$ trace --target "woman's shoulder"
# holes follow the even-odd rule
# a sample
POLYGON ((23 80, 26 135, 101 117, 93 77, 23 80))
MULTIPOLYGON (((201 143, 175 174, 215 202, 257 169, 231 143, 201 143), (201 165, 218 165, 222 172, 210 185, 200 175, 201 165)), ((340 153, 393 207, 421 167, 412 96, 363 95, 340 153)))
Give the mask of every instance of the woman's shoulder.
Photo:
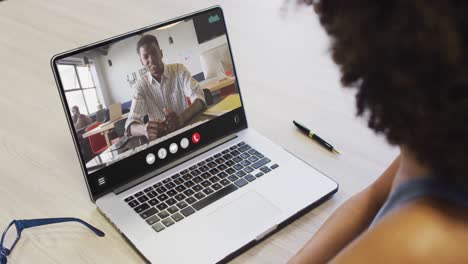
MULTIPOLYGON (((454 241, 459 239, 463 239, 468 243, 468 207, 452 203, 436 198, 424 197, 408 203, 393 211, 393 215, 389 214, 388 223, 384 222, 382 226, 390 230, 391 229, 395 231, 402 229, 407 232, 409 239, 419 240, 426 239, 426 243, 436 245, 440 242, 444 243, 454 241)), ((385 216, 382 221, 386 218, 385 216)))
POLYGON ((422 198, 406 204, 390 212, 377 223, 363 233, 337 256, 335 261, 339 262, 343 261, 350 262, 356 261, 383 260, 387 262, 425 262, 446 263, 459 262, 468 260, 468 252, 465 248, 468 241, 468 208, 448 203, 437 199, 427 198, 422 198))

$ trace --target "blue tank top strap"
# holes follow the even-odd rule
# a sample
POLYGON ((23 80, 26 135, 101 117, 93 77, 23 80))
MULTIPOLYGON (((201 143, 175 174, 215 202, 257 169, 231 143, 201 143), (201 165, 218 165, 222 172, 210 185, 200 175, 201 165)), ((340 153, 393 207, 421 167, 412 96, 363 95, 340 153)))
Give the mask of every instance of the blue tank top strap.
POLYGON ((455 184, 441 177, 436 177, 433 176, 429 177, 424 177, 415 179, 407 182, 401 185, 392 193, 379 211, 371 224, 371 226, 375 224, 386 214, 392 210, 408 202, 421 197, 432 197, 442 199, 452 203, 461 205, 468 208, 468 194, 461 188, 455 184))

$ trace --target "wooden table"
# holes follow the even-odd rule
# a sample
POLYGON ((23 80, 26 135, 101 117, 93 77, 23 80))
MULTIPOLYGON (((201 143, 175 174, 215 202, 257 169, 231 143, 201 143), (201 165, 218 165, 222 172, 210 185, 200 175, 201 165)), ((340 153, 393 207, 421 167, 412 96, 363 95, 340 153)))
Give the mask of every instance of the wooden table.
POLYGON ((0 77, 1 81, 0 110, 3 114, 0 132, 0 199, 2 206, 0 213, 0 227, 5 228, 12 219, 70 216, 79 217, 102 229, 106 234, 106 238, 99 238, 79 225, 67 224, 26 230, 9 259, 10 263, 145 263, 140 256, 98 212, 89 198, 49 63, 54 54, 216 4, 223 6, 230 36, 242 96, 251 126, 341 184, 340 189, 333 198, 234 260, 233 263, 285 263, 313 234, 334 209, 377 177, 397 154, 398 150, 388 146, 384 139, 376 135, 368 129, 364 120, 355 117, 354 91, 341 89, 338 70, 329 57, 328 40, 312 10, 291 8, 287 14, 281 14, 282 0, 177 0, 141 0, 137 2, 128 0, 101 1, 21 0, 0 1, 0 77), (335 145, 343 153, 340 157, 332 155, 300 133, 292 125, 292 119, 299 120, 335 145))
POLYGON ((99 134, 103 134, 105 138, 107 146, 111 146, 112 145, 108 135, 110 130, 114 128, 114 123, 123 119, 128 118, 129 113, 125 113, 127 114, 124 114, 119 118, 118 119, 106 122, 95 128, 87 132, 82 135, 83 138, 86 138, 92 135, 99 134))
POLYGON ((220 92, 221 96, 228 94, 237 92, 236 91, 236 78, 224 77, 226 78, 216 78, 212 80, 206 80, 202 82, 200 82, 200 86, 204 89, 208 89, 212 93, 220 92))

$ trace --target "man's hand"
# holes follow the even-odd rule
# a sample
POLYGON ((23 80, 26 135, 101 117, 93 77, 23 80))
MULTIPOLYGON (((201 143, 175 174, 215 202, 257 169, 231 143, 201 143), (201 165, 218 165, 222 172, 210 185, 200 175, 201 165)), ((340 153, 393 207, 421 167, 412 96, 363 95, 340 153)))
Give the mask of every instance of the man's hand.
POLYGON ((184 123, 180 115, 177 114, 171 110, 166 108, 164 108, 165 118, 164 122, 167 128, 167 133, 173 132, 183 126, 183 122, 184 123))
POLYGON ((145 136, 146 136, 148 140, 153 140, 157 138, 161 137, 167 134, 168 133, 168 129, 166 124, 165 122, 153 121, 149 121, 145 126, 145 136))

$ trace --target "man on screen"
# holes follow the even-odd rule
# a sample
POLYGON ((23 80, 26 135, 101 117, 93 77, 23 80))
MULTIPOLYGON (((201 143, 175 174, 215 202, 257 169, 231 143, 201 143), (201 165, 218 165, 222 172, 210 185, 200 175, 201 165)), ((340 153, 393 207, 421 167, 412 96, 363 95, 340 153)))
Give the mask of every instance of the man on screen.
POLYGON ((137 44, 137 52, 141 62, 147 71, 147 73, 142 79, 137 82, 128 119, 126 123, 126 134, 133 136, 145 136, 150 140, 156 139, 180 128, 185 125, 196 115, 205 109, 205 100, 203 91, 197 81, 192 78, 190 72, 181 64, 164 64, 162 60, 163 54, 156 37, 152 35, 143 35, 139 40, 137 44), (149 118, 149 122, 144 124, 143 118, 147 114, 149 118))

